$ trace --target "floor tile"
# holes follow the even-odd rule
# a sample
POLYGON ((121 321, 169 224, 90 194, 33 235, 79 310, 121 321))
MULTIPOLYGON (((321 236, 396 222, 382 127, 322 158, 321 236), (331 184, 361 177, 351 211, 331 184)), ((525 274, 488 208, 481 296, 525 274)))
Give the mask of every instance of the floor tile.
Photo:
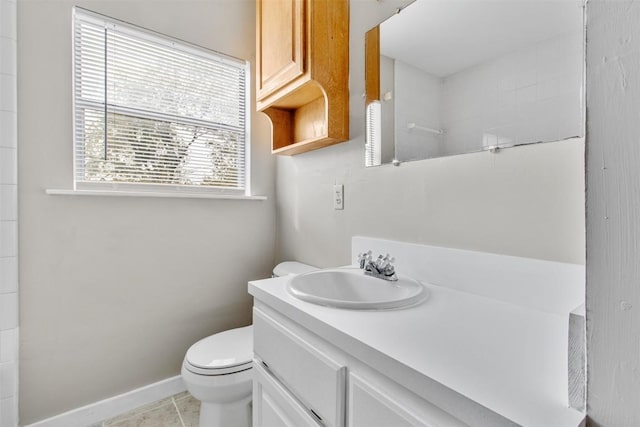
POLYGON ((171 398, 168 398, 142 407, 104 422, 105 427, 183 427, 183 426, 175 406, 171 398))
POLYGON ((173 397, 185 427, 198 427, 199 421, 200 402, 192 396, 186 392, 186 394, 177 395, 173 397))

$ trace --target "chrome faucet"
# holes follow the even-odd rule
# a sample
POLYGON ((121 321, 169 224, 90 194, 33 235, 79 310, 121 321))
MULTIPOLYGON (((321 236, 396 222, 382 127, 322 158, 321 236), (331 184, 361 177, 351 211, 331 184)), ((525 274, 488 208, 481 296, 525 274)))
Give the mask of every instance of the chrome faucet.
POLYGON ((384 255, 379 255, 377 259, 373 261, 371 249, 370 251, 358 254, 358 259, 360 268, 363 269, 365 274, 368 275, 385 280, 392 281, 397 281, 398 279, 395 273, 395 267, 391 264, 396 260, 388 254, 384 255))

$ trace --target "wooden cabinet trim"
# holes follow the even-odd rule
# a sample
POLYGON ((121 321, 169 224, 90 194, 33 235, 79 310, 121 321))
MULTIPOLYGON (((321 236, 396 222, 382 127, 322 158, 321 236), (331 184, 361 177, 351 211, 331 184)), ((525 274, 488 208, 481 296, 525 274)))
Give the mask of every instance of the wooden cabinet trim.
POLYGON ((301 55, 301 66, 296 66, 291 62, 283 66, 279 72, 265 78, 264 73, 265 52, 270 48, 263 43, 262 32, 263 6, 270 1, 272 6, 279 4, 271 0, 257 0, 257 92, 256 109, 268 116, 272 124, 272 153, 292 155, 349 140, 349 96, 348 89, 349 67, 349 0, 290 0, 299 5, 301 29, 292 23, 292 37, 302 41, 295 54, 301 55))
MULTIPOLYGON (((301 0, 256 0, 256 13, 257 49, 256 53, 257 73, 257 99, 261 99, 276 91, 284 85, 305 74, 306 68, 305 46, 307 38, 306 31, 307 25, 305 19, 305 2, 301 0), (290 5, 290 28, 285 28, 282 32, 265 30, 264 21, 275 18, 264 17, 264 2, 276 3, 282 7, 290 5), (264 34, 266 33, 276 36, 285 36, 284 39, 277 40, 272 44, 276 45, 270 50, 271 55, 265 54, 263 48, 264 34), (290 45, 290 50, 282 51, 281 47, 290 45)), ((289 13, 283 10, 281 14, 275 13, 281 18, 287 17, 289 13)), ((276 28, 278 23, 274 22, 276 28)))

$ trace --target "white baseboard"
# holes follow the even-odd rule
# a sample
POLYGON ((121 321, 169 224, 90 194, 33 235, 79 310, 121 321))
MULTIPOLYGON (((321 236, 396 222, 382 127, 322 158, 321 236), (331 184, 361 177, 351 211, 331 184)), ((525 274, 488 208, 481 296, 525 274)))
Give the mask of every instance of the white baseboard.
POLYGON ((186 390, 182 377, 179 375, 128 392, 75 409, 29 425, 24 427, 85 427, 93 425, 136 408, 171 396, 186 390))

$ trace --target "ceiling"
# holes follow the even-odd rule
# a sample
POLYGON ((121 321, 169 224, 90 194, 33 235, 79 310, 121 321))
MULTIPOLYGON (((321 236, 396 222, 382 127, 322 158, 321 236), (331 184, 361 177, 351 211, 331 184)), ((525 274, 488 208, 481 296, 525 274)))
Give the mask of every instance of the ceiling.
POLYGON ((401 60, 439 77, 445 77, 472 66, 517 50, 522 47, 571 32, 583 31, 583 0, 417 0, 381 24, 381 54, 401 60))

